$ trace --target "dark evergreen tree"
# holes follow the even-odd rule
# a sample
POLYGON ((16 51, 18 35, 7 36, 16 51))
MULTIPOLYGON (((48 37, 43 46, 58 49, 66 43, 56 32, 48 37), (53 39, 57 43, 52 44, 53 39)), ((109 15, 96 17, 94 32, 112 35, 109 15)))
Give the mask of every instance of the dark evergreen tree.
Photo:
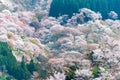
POLYGON ((32 73, 30 74, 34 74, 31 72, 36 71, 37 71, 37 64, 34 63, 32 59, 30 62, 31 63, 27 65, 28 70, 32 73))
POLYGON ((26 63, 25 65, 24 59, 21 63, 21 65, 19 65, 16 59, 12 53, 12 50, 11 49, 6 42, 0 42, 0 66, 3 67, 4 65, 4 67, 10 75, 11 75, 18 80, 28 80, 31 76, 31 75, 28 69, 27 68, 26 63))
POLYGON ((84 8, 88 8, 96 12, 100 12, 102 14, 103 18, 104 19, 108 18, 108 15, 107 15, 110 11, 114 11, 118 13, 119 16, 120 14, 120 5, 119 7, 120 3, 120 0, 53 0, 53 2, 52 2, 49 14, 51 16, 56 17, 66 14, 70 15, 68 16, 71 17, 73 13, 77 13, 79 9, 84 8))

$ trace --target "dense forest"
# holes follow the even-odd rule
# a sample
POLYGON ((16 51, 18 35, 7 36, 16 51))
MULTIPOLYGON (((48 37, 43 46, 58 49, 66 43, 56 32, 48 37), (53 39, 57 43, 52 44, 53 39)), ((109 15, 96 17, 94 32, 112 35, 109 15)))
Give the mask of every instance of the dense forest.
POLYGON ((108 18, 108 13, 111 11, 115 11, 119 16, 120 14, 120 8, 119 4, 120 6, 119 0, 68 0, 70 1, 66 0, 53 0, 53 2, 52 2, 50 11, 49 15, 52 16, 56 17, 60 16, 64 14, 67 14, 71 17, 73 13, 75 13, 79 11, 79 9, 84 8, 88 8, 96 12, 100 12, 102 14, 103 18, 104 19, 108 18))

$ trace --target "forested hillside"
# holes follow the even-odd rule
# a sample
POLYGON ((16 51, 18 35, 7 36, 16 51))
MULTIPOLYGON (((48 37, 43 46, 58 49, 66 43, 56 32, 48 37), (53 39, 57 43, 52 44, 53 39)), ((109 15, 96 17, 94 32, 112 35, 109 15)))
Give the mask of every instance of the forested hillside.
POLYGON ((119 4, 120 4, 120 0, 0 0, 0 80, 120 80, 120 16, 119 18, 120 13, 120 9, 119 4), (68 15, 62 15, 66 13, 68 15))
POLYGON ((96 12, 98 12, 102 13, 102 15, 104 19, 109 17, 108 16, 107 14, 111 11, 114 11, 118 14, 120 15, 120 5, 119 7, 120 3, 119 0, 53 0, 52 4, 51 5, 50 14, 48 15, 52 16, 57 17, 64 14, 67 14, 71 17, 73 13, 75 13, 79 11, 79 9, 84 8, 88 8, 96 12))

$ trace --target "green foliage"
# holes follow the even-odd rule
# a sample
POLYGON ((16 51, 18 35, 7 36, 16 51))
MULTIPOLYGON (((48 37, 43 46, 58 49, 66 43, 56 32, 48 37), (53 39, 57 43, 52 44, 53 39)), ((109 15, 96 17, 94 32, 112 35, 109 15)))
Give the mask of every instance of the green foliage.
POLYGON ((48 15, 52 16, 57 17, 63 14, 69 14, 69 16, 72 16, 73 13, 78 11, 79 7, 78 0, 68 0, 70 1, 64 0, 53 0, 52 4, 51 5, 50 14, 48 15))
POLYGON ((36 64, 37 71, 39 74, 39 78, 42 79, 46 79, 48 76, 48 71, 46 70, 48 70, 45 65, 40 64, 36 64))
POLYGON ((107 16, 108 12, 113 11, 117 12, 120 16, 120 5, 119 7, 120 3, 119 0, 68 0, 70 1, 66 0, 53 0, 53 2, 52 2, 49 15, 52 16, 56 17, 60 16, 64 14, 67 14, 71 17, 73 13, 79 12, 78 11, 79 9, 84 8, 88 8, 95 11, 96 12, 100 11, 98 12, 102 13, 104 19, 109 17, 107 16))
POLYGON ((0 76, 0 80, 6 80, 6 77, 2 76, 0 76))
POLYGON ((30 62, 31 63, 27 65, 27 67, 31 74, 34 74, 31 72, 36 71, 37 71, 37 64, 34 63, 32 59, 30 62))
MULTIPOLYGON (((7 77, 7 80, 9 80, 14 79, 14 78, 18 80, 29 80, 31 78, 31 74, 35 71, 37 71, 40 75, 41 80, 42 78, 45 79, 48 75, 48 73, 45 67, 44 68, 44 64, 43 66, 37 63, 34 63, 32 59, 29 65, 28 63, 26 66, 25 59, 23 56, 21 64, 20 62, 19 64, 14 56, 13 56, 11 48, 10 48, 6 42, 0 42, 0 67, 2 67, 2 71, 5 75, 6 73, 12 76, 14 77, 7 77)), ((4 76, 2 76, 1 75, 0 80, 5 80, 6 80, 6 78, 4 79, 4 76)))
POLYGON ((25 39, 25 35, 22 34, 20 35, 21 39, 25 39))
POLYGON ((12 50, 11 49, 8 45, 8 44, 4 42, 0 42, 0 65, 6 65, 7 68, 9 65, 11 66, 15 65, 16 61, 17 62, 15 58, 12 54, 12 50))
POLYGON ((47 70, 43 69, 39 70, 39 73, 41 73, 39 77, 43 79, 47 79, 45 78, 49 75, 48 74, 47 70))
POLYGON ((42 79, 46 79, 47 75, 48 77, 48 72, 45 66, 45 65, 40 64, 36 63, 34 63, 33 59, 32 61, 31 59, 30 64, 27 65, 28 70, 31 72, 32 75, 34 71, 37 71, 39 74, 39 78, 42 79))
POLYGON ((92 64, 93 62, 94 64, 93 57, 94 52, 92 50, 87 56, 90 61, 91 59, 92 64))
POLYGON ((69 66, 69 72, 66 73, 66 75, 67 75, 65 80, 70 80, 75 78, 75 72, 77 68, 75 66, 71 66, 70 68, 69 66))
POLYGON ((100 71, 99 67, 95 67, 92 69, 92 73, 95 78, 98 77, 99 77, 100 71))
POLYGON ((26 80, 30 78, 31 76, 30 72, 28 70, 24 61, 21 62, 21 65, 18 65, 18 63, 15 57, 13 56, 11 48, 10 48, 6 42, 0 42, 0 66, 4 66, 4 73, 7 69, 7 72, 18 80, 22 80, 25 79, 26 80))
POLYGON ((9 76, 5 79, 8 80, 16 80, 13 76, 9 76))

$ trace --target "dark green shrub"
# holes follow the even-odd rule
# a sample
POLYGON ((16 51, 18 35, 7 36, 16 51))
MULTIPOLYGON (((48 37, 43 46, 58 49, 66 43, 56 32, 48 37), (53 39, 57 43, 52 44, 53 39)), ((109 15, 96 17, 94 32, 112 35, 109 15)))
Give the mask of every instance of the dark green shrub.
POLYGON ((46 79, 48 76, 48 72, 45 64, 46 64, 45 62, 43 66, 43 64, 34 63, 33 59, 32 61, 31 59, 30 64, 27 65, 28 70, 31 72, 32 75, 34 71, 37 71, 39 74, 39 78, 42 79, 46 79))
POLYGON ((33 74, 33 71, 37 71, 37 64, 34 63, 32 59, 30 62, 31 63, 27 65, 27 67, 31 74, 33 74))
POLYGON ((99 77, 100 71, 99 67, 95 67, 92 69, 92 73, 94 77, 94 78, 99 77))
POLYGON ((76 66, 70 66, 69 68, 69 72, 66 73, 66 79, 64 80, 70 80, 75 78, 75 72, 77 68, 76 66))

